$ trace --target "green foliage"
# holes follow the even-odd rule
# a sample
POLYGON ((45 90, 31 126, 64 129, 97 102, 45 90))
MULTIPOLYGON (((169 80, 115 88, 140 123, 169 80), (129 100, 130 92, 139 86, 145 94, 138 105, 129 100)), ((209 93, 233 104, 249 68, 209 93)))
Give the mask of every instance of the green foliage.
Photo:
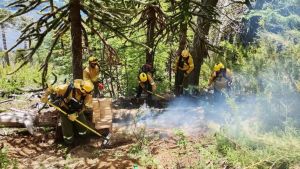
POLYGON ((0 151, 0 168, 7 169, 5 168, 9 168, 8 167, 11 163, 11 162, 7 154, 7 150, 4 148, 3 147, 0 151))
POLYGON ((186 149, 187 147, 188 141, 183 131, 181 130, 176 130, 174 131, 176 136, 178 137, 177 144, 181 150, 182 152, 183 150, 185 154, 186 153, 186 149))
POLYGON ((34 65, 33 66, 29 65, 28 65, 24 67, 22 71, 15 73, 11 75, 6 75, 9 73, 13 71, 16 66, 12 66, 3 68, 1 66, 0 71, 0 89, 1 89, 6 92, 11 93, 17 92, 17 89, 19 89, 23 87, 29 87, 32 89, 34 89, 38 87, 38 85, 34 83, 34 79, 35 80, 39 79, 40 76, 38 72, 38 66, 34 65))
POLYGON ((27 53, 27 51, 23 49, 17 49, 15 52, 15 62, 18 62, 16 63, 20 62, 25 59, 24 57, 27 53))
POLYGON ((147 137, 145 132, 145 128, 142 128, 135 133, 136 140, 137 138, 137 143, 134 144, 130 147, 129 154, 132 158, 140 160, 139 161, 140 165, 144 166, 148 168, 156 168, 158 164, 151 153, 150 148, 149 150, 150 137, 147 137))
POLYGON ((261 130, 268 131, 282 131, 288 126, 292 126, 298 129, 300 128, 300 116, 297 111, 300 107, 295 103, 299 102, 299 75, 300 59, 299 50, 300 34, 298 29, 299 17, 293 1, 276 1, 276 3, 266 3, 263 10, 257 11, 253 11, 250 15, 254 15, 261 16, 261 28, 259 32, 256 44, 246 48, 238 44, 234 44, 224 41, 221 44, 223 51, 222 55, 215 55, 205 61, 202 72, 206 77, 210 72, 208 68, 213 66, 214 63, 221 61, 227 67, 233 70, 234 78, 233 92, 237 99, 246 98, 246 103, 237 103, 238 113, 243 115, 241 117, 254 116, 260 119, 259 123, 261 130), (250 109, 253 111, 246 111, 250 109))
POLYGON ((0 151, 0 168, 2 169, 6 169, 11 168, 16 169, 18 168, 18 164, 16 160, 17 159, 11 159, 8 155, 7 149, 4 147, 5 148, 1 148, 0 151))
MULTIPOLYGON (((121 85, 120 91, 121 95, 128 96, 135 95, 137 84, 138 86, 138 73, 142 65, 146 63, 146 58, 145 49, 140 46, 135 45, 128 47, 123 46, 124 42, 117 39, 109 39, 109 43, 114 45, 118 52, 118 56, 122 65, 118 72, 119 78, 121 85)), ((167 77, 166 67, 166 63, 169 57, 167 44, 159 43, 156 50, 154 64, 155 71, 154 76, 154 82, 158 83, 157 87, 157 93, 165 92, 169 90, 170 83, 167 77)), ((131 36, 135 36, 140 37, 143 32, 138 32, 131 36)), ((146 37, 142 37, 133 40, 140 41, 144 41, 146 37)), ((101 69, 107 69, 108 64, 104 62, 102 65, 104 67, 101 69)), ((104 56, 100 53, 96 53, 100 58, 104 56)))
POLYGON ((5 55, 5 52, 1 51, 0 52, 0 57, 2 60, 5 55))
POLYGON ((261 169, 270 168, 288 168, 294 165, 297 165, 300 159, 300 146, 299 148, 300 138, 299 131, 292 129, 283 132, 279 134, 272 132, 263 134, 252 127, 252 124, 248 123, 249 124, 239 128, 239 133, 232 133, 231 129, 233 125, 226 127, 226 129, 214 134, 214 136, 208 136, 195 146, 202 158, 194 168, 220 168, 220 166, 226 166, 232 168, 257 168, 261 169))

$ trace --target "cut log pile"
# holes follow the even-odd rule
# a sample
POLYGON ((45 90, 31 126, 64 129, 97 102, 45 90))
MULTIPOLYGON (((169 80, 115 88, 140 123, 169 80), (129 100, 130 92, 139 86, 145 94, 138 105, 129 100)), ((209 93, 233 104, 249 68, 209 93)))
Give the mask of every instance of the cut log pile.
POLYGON ((102 98, 100 99, 93 99, 93 114, 92 121, 95 125, 96 130, 97 129, 101 129, 108 128, 111 130, 112 126, 112 99, 108 98, 102 98))

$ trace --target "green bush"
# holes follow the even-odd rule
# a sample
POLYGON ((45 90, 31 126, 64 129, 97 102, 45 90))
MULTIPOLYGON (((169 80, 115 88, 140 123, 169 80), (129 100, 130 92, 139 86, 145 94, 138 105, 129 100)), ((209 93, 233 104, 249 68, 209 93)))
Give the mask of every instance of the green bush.
POLYGON ((39 80, 40 78, 40 74, 38 71, 39 67, 35 65, 34 66, 30 65, 28 65, 24 66, 21 70, 11 75, 6 75, 9 73, 15 70, 16 67, 18 67, 18 65, 14 65, 16 66, 11 66, 3 68, 2 66, 0 69, 0 89, 6 92, 11 93, 17 93, 21 91, 16 90, 24 87, 28 87, 30 89, 34 89, 38 87, 38 84, 35 83, 34 80, 39 80))

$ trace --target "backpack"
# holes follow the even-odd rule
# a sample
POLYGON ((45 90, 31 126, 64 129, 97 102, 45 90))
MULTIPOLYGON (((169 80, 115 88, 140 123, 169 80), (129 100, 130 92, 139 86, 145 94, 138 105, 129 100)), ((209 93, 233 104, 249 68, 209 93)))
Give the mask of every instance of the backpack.
POLYGON ((153 76, 154 70, 150 64, 144 64, 140 69, 138 73, 138 78, 139 80, 139 75, 142 73, 149 74, 147 73, 151 73, 153 76))
POLYGON ((216 89, 221 89, 227 87, 227 88, 231 86, 230 85, 231 79, 227 76, 226 72, 227 74, 227 69, 225 68, 221 68, 220 71, 216 72, 216 75, 213 80, 215 85, 214 85, 216 89))
POLYGON ((85 96, 82 96, 80 100, 79 101, 75 99, 75 91, 74 84, 72 83, 70 83, 64 95, 65 96, 59 96, 55 95, 51 97, 51 98, 55 104, 55 105, 59 106, 62 100, 67 106, 69 111, 66 112, 69 113, 73 113, 82 109, 84 104, 85 96), (68 98, 68 97, 72 90, 73 92, 73 96, 69 102, 65 102, 67 101, 64 99, 68 98))
POLYGON ((215 79, 216 79, 224 77, 225 79, 229 81, 230 79, 227 75, 227 73, 226 75, 227 69, 225 68, 221 68, 220 71, 216 72, 216 76, 215 79))
POLYGON ((178 67, 181 67, 182 68, 185 62, 188 66, 189 65, 188 61, 190 56, 189 56, 185 58, 183 58, 180 54, 180 57, 178 63, 178 67))

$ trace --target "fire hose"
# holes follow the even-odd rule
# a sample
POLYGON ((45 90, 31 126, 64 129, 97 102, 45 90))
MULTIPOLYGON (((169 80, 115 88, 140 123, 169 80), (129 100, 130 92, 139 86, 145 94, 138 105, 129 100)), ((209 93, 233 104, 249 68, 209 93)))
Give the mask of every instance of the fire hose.
MULTIPOLYGON (((105 145, 109 143, 110 134, 107 136, 106 137, 102 135, 98 132, 87 125, 83 123, 77 119, 73 120, 79 124, 92 132, 97 135, 104 140, 103 143, 105 145)), ((52 103, 48 101, 47 103, 55 108, 63 114, 67 116, 68 116, 68 114, 60 108, 52 103)))

